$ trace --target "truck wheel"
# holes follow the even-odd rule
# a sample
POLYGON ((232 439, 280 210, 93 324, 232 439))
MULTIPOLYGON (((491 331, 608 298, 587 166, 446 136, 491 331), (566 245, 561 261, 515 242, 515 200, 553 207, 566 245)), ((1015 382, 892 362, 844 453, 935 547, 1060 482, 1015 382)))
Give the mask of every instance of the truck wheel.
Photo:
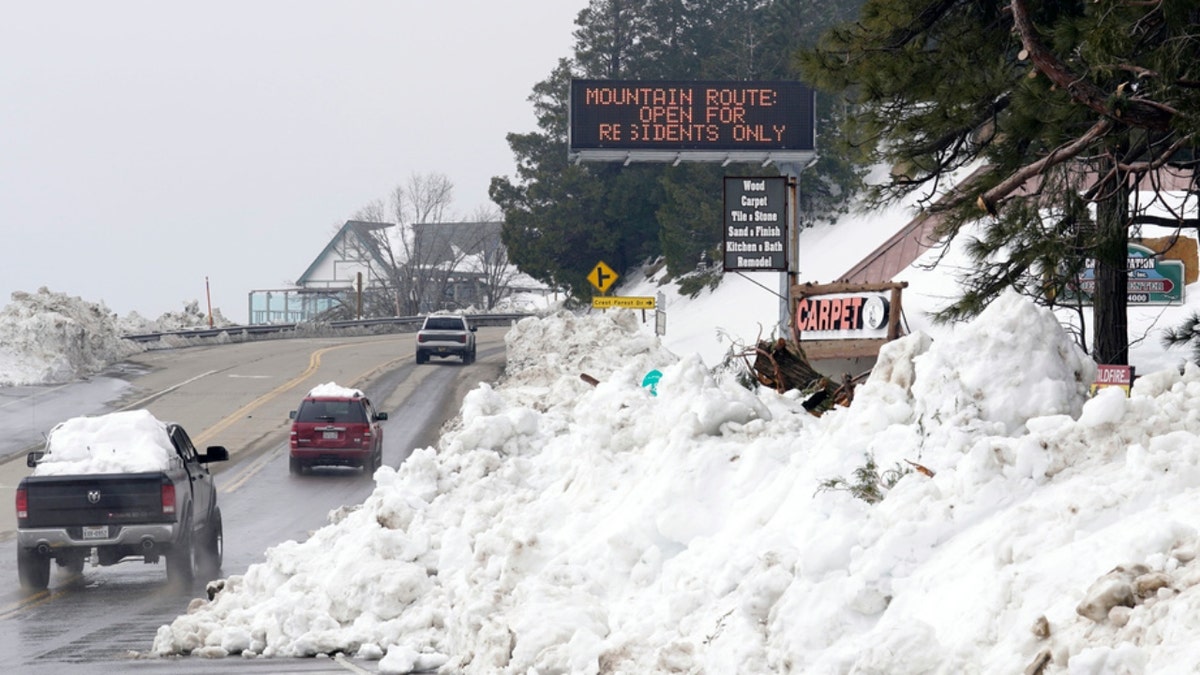
POLYGON ((215 577, 219 572, 223 563, 223 527, 220 508, 215 509, 205 534, 205 541, 198 555, 199 570, 204 577, 215 577))
POLYGON ((189 584, 194 580, 196 565, 195 556, 194 535, 189 518, 184 528, 180 541, 176 542, 166 554, 166 560, 167 576, 169 581, 189 584))
POLYGON ((427 362, 429 357, 422 352, 418 351, 415 359, 417 364, 423 364, 427 362))
POLYGON ((17 552, 19 577, 21 586, 27 590, 40 591, 47 588, 50 576, 50 558, 39 555, 34 550, 27 550, 19 547, 17 552))
POLYGON ((292 457, 294 458, 289 458, 289 473, 293 475, 299 475, 303 473, 303 465, 299 459, 292 457))

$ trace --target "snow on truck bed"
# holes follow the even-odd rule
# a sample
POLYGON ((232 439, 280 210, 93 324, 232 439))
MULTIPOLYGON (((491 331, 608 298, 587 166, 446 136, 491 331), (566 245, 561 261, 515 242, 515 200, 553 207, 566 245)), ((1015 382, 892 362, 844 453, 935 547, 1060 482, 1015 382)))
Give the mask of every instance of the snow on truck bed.
POLYGON ((50 431, 46 445, 46 454, 33 470, 34 476, 110 473, 131 473, 167 470, 171 459, 177 455, 167 433, 167 425, 156 418, 147 410, 134 410, 87 417, 76 417, 60 423, 50 431))

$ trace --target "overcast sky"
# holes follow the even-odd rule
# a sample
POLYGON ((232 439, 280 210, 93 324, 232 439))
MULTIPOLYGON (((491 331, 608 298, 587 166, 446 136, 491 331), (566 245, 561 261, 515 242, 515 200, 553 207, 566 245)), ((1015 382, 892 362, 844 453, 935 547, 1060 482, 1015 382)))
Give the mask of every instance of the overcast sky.
POLYGON ((0 224, 5 254, 0 267, 0 307, 14 291, 44 287, 104 304, 122 316, 133 310, 152 318, 197 299, 204 309, 207 277, 213 305, 234 321, 245 321, 248 291, 288 287, 307 268, 342 222, 373 199, 382 199, 414 173, 443 173, 455 183, 455 212, 466 218, 488 203, 487 186, 494 175, 513 175, 515 165, 504 135, 536 129, 528 94, 571 49, 574 19, 587 0, 460 0, 446 3, 409 0, 285 1, 178 3, 120 0, 0 1, 0 177, 0 224))

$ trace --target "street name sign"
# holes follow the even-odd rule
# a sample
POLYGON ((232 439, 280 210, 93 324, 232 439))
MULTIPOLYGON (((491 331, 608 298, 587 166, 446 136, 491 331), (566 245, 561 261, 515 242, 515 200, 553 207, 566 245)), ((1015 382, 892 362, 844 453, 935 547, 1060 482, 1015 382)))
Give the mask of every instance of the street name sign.
POLYGON ((643 309, 654 309, 656 306, 655 298, 648 296, 598 296, 592 298, 592 307, 601 309, 612 308, 643 309))

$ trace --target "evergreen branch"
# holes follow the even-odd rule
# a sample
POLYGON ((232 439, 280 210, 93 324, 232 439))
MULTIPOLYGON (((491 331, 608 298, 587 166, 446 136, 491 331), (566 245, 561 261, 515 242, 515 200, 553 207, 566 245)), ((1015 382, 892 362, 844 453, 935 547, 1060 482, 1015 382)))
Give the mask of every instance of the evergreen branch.
POLYGON ((1109 97, 1096 85, 1082 77, 1075 74, 1043 44, 1037 40, 1033 24, 1029 16, 1025 0, 1011 0, 1011 8, 1014 22, 1023 45, 1034 65, 1056 85, 1069 92, 1073 99, 1107 118, 1133 126, 1162 131, 1168 130, 1175 115, 1159 105, 1150 105, 1140 100, 1127 100, 1120 110, 1109 104, 1109 97))

